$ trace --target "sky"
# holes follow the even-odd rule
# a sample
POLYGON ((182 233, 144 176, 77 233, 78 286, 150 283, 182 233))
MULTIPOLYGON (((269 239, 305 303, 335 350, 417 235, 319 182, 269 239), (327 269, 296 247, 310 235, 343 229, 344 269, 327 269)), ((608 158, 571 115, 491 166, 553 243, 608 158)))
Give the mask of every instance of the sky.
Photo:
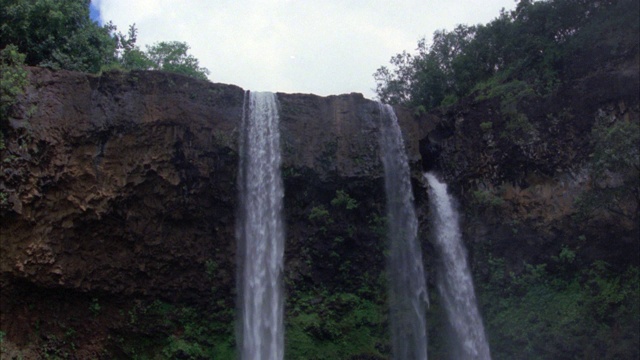
POLYGON ((189 53, 198 59, 201 67, 210 69, 209 79, 214 82, 238 85, 246 90, 294 93, 312 93, 323 96, 355 92, 361 93, 368 98, 375 99, 375 81, 372 74, 380 67, 389 65, 390 57, 405 50, 413 54, 419 39, 426 37, 429 43, 435 30, 451 30, 458 24, 485 24, 498 16, 501 9, 511 10, 515 8, 516 0, 179 0, 91 0, 91 17, 105 23, 111 20, 121 33, 127 33, 129 25, 135 24, 138 30, 137 43, 143 51, 147 46, 162 41, 183 41, 191 47, 189 53))

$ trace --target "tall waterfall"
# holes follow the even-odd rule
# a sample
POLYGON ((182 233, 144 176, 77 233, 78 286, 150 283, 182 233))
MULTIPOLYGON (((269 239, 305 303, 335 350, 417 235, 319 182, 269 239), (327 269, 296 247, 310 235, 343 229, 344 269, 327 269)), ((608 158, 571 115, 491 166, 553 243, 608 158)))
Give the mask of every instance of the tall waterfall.
POLYGON ((396 116, 391 106, 380 104, 381 120, 381 134, 380 141, 382 161, 384 167, 387 202, 388 234, 390 250, 388 264, 390 310, 392 347, 393 359, 399 360, 404 359, 427 360, 426 306, 428 299, 421 249, 417 237, 418 224, 413 203, 414 199, 410 179, 410 173, 402 136, 396 116))
POLYGON ((430 173, 426 173, 425 177, 430 185, 430 199, 436 236, 436 242, 442 265, 440 269, 437 281, 439 291, 456 339, 456 359, 477 359, 481 360, 490 359, 490 352, 475 297, 472 278, 467 263, 467 254, 463 244, 459 226, 459 219, 447 190, 447 186, 430 173))
POLYGON ((284 237, 284 229, 282 217, 283 199, 284 194, 280 170, 281 159, 278 127, 279 123, 276 95, 271 93, 246 92, 240 140, 239 189, 240 208, 236 228, 238 243, 238 281, 240 320, 239 328, 241 359, 248 360, 283 360, 284 352, 283 298, 281 286, 281 275, 283 267, 284 237))

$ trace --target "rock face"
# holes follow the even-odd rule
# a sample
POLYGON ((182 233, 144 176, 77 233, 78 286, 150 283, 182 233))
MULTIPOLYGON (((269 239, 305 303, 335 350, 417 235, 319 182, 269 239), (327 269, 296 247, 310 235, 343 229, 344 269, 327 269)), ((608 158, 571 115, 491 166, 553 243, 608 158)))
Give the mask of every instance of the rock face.
MULTIPOLYGON (((36 320, 47 313, 47 303, 61 296, 64 309, 54 311, 60 316, 72 316, 78 303, 86 313, 88 299, 98 297, 121 307, 137 298, 156 298, 179 303, 208 303, 213 286, 226 307, 234 307, 235 255, 234 224, 237 194, 235 182, 238 161, 237 136, 243 112, 244 91, 236 86, 206 83, 176 75, 154 72, 108 73, 101 76, 31 68, 29 89, 14 111, 7 134, 0 184, 3 193, 0 274, 2 290, 2 329, 19 345, 30 343, 36 320), (38 292, 48 293, 40 299, 33 299, 38 292), (28 297, 31 310, 23 310, 28 297)), ((324 198, 326 206, 338 189, 351 189, 361 199, 369 198, 378 211, 383 198, 377 135, 379 112, 377 104, 357 94, 326 97, 279 94, 284 174, 287 187, 289 229, 287 257, 290 278, 329 280, 337 270, 317 258, 310 267, 310 258, 323 257, 328 244, 304 245, 305 237, 310 236, 308 212, 324 198), (300 260, 303 246, 318 248, 308 253, 307 265, 300 260)), ((399 109, 410 158, 417 167, 420 159, 419 141, 430 127, 399 109)), ((346 247, 382 247, 383 238, 364 233, 357 242, 348 240, 346 247)), ((361 268, 381 268, 381 253, 376 264, 368 264, 370 258, 364 254, 354 261, 361 268)), ((365 205, 360 207, 364 224, 368 221, 365 205)), ((357 223, 359 214, 350 214, 357 223)), ((84 356, 92 355, 90 346, 84 356)), ((87 338, 84 342, 100 341, 87 338)))
POLYGON ((3 208, 3 235, 2 274, 28 280, 44 287, 61 287, 87 291, 96 290, 127 294, 150 294, 160 292, 182 296, 207 289, 200 267, 217 246, 228 252, 232 246, 233 231, 228 228, 233 222, 235 163, 234 129, 242 111, 243 90, 232 86, 216 86, 158 74, 133 73, 128 75, 114 74, 96 77, 75 73, 54 73, 41 69, 32 69, 31 86, 22 104, 21 118, 11 120, 17 141, 7 150, 14 155, 2 175, 8 200, 3 208))
MULTIPOLYGON (((72 348, 77 358, 124 358, 133 354, 123 345, 130 334, 179 336, 189 329, 168 329, 140 304, 156 300, 214 310, 229 331, 234 316, 223 310, 235 308, 235 216, 237 196, 238 130, 243 114, 244 90, 236 86, 210 83, 159 72, 107 73, 99 76, 31 67, 29 88, 14 110, 6 131, 7 148, 3 150, 0 177, 2 231, 0 243, 0 326, 12 348, 2 350, 8 356, 19 349, 26 358, 42 358, 72 348), (157 324, 142 329, 141 322, 157 324)), ((487 275, 488 254, 506 257, 512 270, 558 252, 562 245, 585 247, 588 255, 614 263, 637 264, 638 228, 637 194, 622 206, 628 219, 617 218, 607 211, 595 216, 584 226, 573 218, 577 211, 576 198, 598 185, 592 178, 590 160, 594 145, 590 135, 597 121, 638 123, 638 77, 636 60, 614 71, 590 73, 560 89, 548 102, 524 102, 520 109, 535 126, 509 133, 510 120, 498 114, 499 100, 469 101, 444 112, 417 116, 403 108, 396 108, 413 173, 413 182, 427 269, 433 268, 423 170, 434 170, 443 175, 460 200, 466 214, 465 231, 473 266, 480 278, 487 275), (613 248, 607 242, 613 233, 619 240, 613 248)), ((351 291, 373 299, 381 291, 385 259, 384 188, 377 133, 380 114, 379 105, 356 94, 325 97, 299 94, 279 94, 287 231, 285 284, 289 298, 304 291, 320 293, 309 302, 314 305, 329 297, 316 289, 351 291)), ((331 331, 309 325, 305 329, 321 339, 333 339, 331 331)), ((376 347, 381 354, 389 353, 384 344, 376 347)), ((348 307, 346 301, 334 306, 339 310, 348 307)), ((185 353, 177 349, 171 356, 185 353)))
MULTIPOLYGON (((30 280, 47 287, 63 286, 85 291, 98 290, 128 294, 153 294, 158 291, 182 296, 207 289, 200 268, 209 254, 219 251, 233 253, 233 230, 236 189, 238 127, 242 116, 244 90, 237 87, 194 81, 183 77, 151 72, 113 73, 98 77, 83 74, 32 69, 30 87, 12 124, 12 134, 17 140, 8 150, 12 155, 2 177, 7 200, 3 206, 4 229, 2 273, 30 280)), ((292 172, 307 172, 324 182, 337 178, 377 178, 381 176, 378 156, 377 131, 378 105, 357 94, 327 97, 279 94, 284 167, 292 172)), ((422 129, 407 113, 401 113, 408 140, 408 149, 415 163, 419 160, 418 142, 422 129)))

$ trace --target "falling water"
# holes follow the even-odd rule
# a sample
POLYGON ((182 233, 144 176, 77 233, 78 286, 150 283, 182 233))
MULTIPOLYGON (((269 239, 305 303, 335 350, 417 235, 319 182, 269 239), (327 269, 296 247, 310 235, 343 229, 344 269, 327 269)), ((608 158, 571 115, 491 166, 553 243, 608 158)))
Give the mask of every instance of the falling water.
POLYGON ((447 192, 447 184, 441 183, 432 173, 426 173, 425 177, 430 185, 430 199, 432 208, 437 247, 439 251, 442 264, 438 277, 438 288, 456 339, 456 359, 476 359, 483 360, 490 359, 490 351, 485 336, 482 320, 479 313, 474 292, 473 283, 467 262, 467 256, 460 232, 458 215, 447 192))
POLYGON ((239 269, 238 276, 240 323, 241 360, 282 360, 284 353, 283 308, 283 298, 281 288, 281 275, 283 266, 284 232, 282 213, 283 186, 280 171, 281 156, 280 152, 277 103, 275 93, 246 92, 240 143, 239 188, 240 208, 237 227, 239 269))
POLYGON ((426 307, 427 303, 427 291, 420 247, 417 238, 417 220, 413 203, 413 196, 409 169, 401 132, 392 106, 380 104, 381 120, 381 133, 380 144, 385 176, 385 184, 387 200, 388 234, 390 245, 388 268, 392 348, 393 358, 397 360, 409 359, 418 360, 427 359, 426 307))

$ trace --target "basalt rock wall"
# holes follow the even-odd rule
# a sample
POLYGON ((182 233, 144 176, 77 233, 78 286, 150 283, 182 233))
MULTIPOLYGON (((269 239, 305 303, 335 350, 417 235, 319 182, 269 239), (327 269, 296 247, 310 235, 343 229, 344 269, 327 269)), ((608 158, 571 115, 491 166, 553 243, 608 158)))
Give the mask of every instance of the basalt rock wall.
MULTIPOLYGON (((238 156, 238 133, 243 116, 244 90, 232 85, 215 84, 159 72, 110 72, 99 76, 40 68, 29 68, 29 86, 12 113, 6 128, 6 149, 2 150, 3 165, 0 177, 2 229, 0 271, 2 331, 19 347, 43 341, 34 337, 44 318, 86 317, 90 299, 100 299, 104 319, 96 322, 93 335, 77 341, 84 356, 95 357, 111 330, 125 321, 121 311, 142 298, 192 304, 208 304, 213 297, 221 301, 217 305, 234 308, 236 183, 238 156)), ((355 256, 350 271, 382 270, 384 237, 369 230, 350 231, 351 237, 343 244, 322 241, 319 237, 346 229, 344 225, 327 218, 323 233, 312 228, 320 226, 308 216, 314 207, 328 206, 338 190, 347 190, 362 203, 359 213, 344 214, 366 225, 373 210, 383 216, 382 170, 378 148, 379 105, 358 94, 323 97, 299 94, 278 94, 287 208, 287 277, 296 281, 335 282, 338 268, 323 260, 329 251, 355 251, 367 249, 380 254, 355 256), (315 237, 313 245, 304 241, 315 237)), ((420 174, 419 141, 430 129, 428 118, 417 119, 404 109, 397 111, 415 173, 420 174)), ((48 332, 63 331, 52 320, 48 332)), ((74 325, 87 330, 87 321, 74 325)))
MULTIPOLYGON (((237 86, 211 83, 160 72, 109 72, 100 76, 30 67, 29 86, 4 126, 6 148, 1 150, 0 324, 8 342, 26 358, 42 358, 72 347, 77 358, 130 358, 122 343, 126 338, 181 335, 184 329, 163 328, 156 319, 139 320, 153 300, 204 308, 223 317, 216 320, 230 328, 234 317, 224 312, 235 307, 235 222, 237 195, 238 134, 243 116, 245 91, 237 86), (74 328, 74 345, 60 342, 74 328)), ((639 122, 637 58, 614 68, 583 73, 581 78, 568 81, 551 96, 520 101, 515 115, 524 114, 528 123, 513 124, 513 114, 505 116, 500 99, 464 99, 458 106, 429 114, 417 114, 400 107, 396 108, 412 171, 415 197, 427 270, 432 275, 437 261, 430 243, 427 197, 421 171, 434 170, 444 177, 460 202, 465 235, 473 270, 479 280, 489 276, 488 262, 494 257, 504 258, 516 274, 525 263, 544 262, 566 247, 582 250, 584 256, 617 264, 637 263, 638 225, 637 178, 622 206, 622 218, 606 209, 585 220, 575 220, 580 210, 576 199, 601 186, 592 178, 593 128, 604 120, 608 125, 639 122)), ((378 141, 380 105, 357 94, 323 97, 307 94, 278 94, 287 234, 284 284, 289 299, 302 292, 325 294, 307 300, 319 306, 330 292, 352 292, 384 308, 385 196, 378 141)), ((324 341, 333 339, 331 331, 310 327, 309 333, 324 341)), ((388 353, 383 343, 376 351, 388 353)))
MULTIPOLYGON (((2 204, 3 226, 2 274, 35 282, 43 286, 132 293, 166 292, 189 296, 189 290, 202 291, 206 281, 199 281, 204 261, 212 253, 223 252, 225 258, 233 258, 234 238, 233 232, 238 152, 238 130, 242 119, 244 91, 234 86, 195 81, 184 77, 154 72, 109 73, 99 76, 34 68, 30 72, 30 85, 11 120, 1 184, 7 200, 2 204)), ((325 97, 295 94, 278 94, 281 116, 283 168, 328 182, 351 178, 376 179, 382 177, 377 136, 379 105, 357 94, 325 97)), ((415 165, 421 160, 417 142, 427 129, 405 111, 399 110, 398 114, 407 139, 408 152, 415 165)))

